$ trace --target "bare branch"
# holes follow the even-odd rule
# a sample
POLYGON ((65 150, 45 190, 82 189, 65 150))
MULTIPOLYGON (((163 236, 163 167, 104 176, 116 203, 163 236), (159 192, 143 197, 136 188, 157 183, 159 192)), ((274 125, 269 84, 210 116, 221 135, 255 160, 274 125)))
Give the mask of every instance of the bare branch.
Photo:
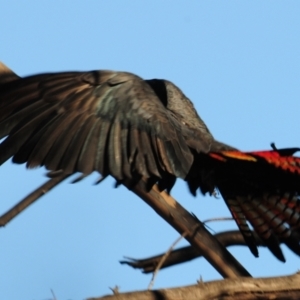
POLYGON ((184 232, 180 237, 175 240, 175 241, 167 251, 165 254, 161 256, 161 258, 158 263, 154 270, 152 278, 148 287, 148 289, 149 291, 152 287, 154 283, 156 277, 161 267, 176 245, 177 244, 181 241, 181 239, 185 237, 186 236, 186 232, 184 232))
POLYGON ((186 233, 186 240, 188 240, 192 246, 196 248, 223 277, 234 278, 242 276, 252 276, 244 268, 214 237, 204 226, 204 225, 182 207, 177 201, 164 191, 161 192, 155 184, 149 192, 146 192, 146 182, 141 181, 131 190, 135 193, 149 205, 165 220, 175 229, 181 234, 186 233))
POLYGON ((258 300, 277 299, 286 300, 293 299, 295 300, 300 299, 300 274, 297 273, 293 275, 283 277, 261 278, 247 278, 243 277, 235 279, 227 279, 202 283, 195 285, 177 288, 156 290, 152 291, 140 291, 136 292, 122 293, 115 295, 92 298, 86 300, 161 300, 159 299, 168 300, 210 300, 214 299, 231 300, 258 300))
MULTIPOLYGON (((187 246, 172 251, 168 256, 160 268, 162 269, 171 266, 189 261, 199 257, 203 256, 202 252, 195 248, 191 246, 187 246)), ((164 254, 160 254, 158 255, 143 259, 136 259, 128 257, 124 257, 129 260, 120 261, 121 264, 126 264, 134 268, 143 269, 143 273, 152 273, 161 259, 164 254)), ((214 236, 224 247, 233 246, 247 246, 243 237, 239 230, 234 230, 232 231, 228 231, 215 234, 214 236)), ((253 232, 256 242, 258 246, 265 246, 259 238, 255 232, 253 232)))
MULTIPOLYGON (((157 185, 154 185, 150 191, 148 191, 146 183, 142 180, 133 187, 128 185, 127 187, 136 194, 155 210, 159 215, 181 234, 186 233, 186 238, 195 248, 199 250, 202 254, 210 263, 223 277, 234 278, 241 276, 251 276, 237 260, 214 238, 212 234, 208 232, 201 222, 187 211, 167 193, 158 189, 157 185)), ((60 174, 51 179, 18 203, 6 213, 0 217, 0 226, 3 226, 16 216, 31 204, 70 175, 60 174)), ((126 186, 126 182, 122 183, 126 186)))
POLYGON ((0 217, 0 227, 5 225, 20 213, 37 200, 57 185, 71 175, 69 174, 62 174, 58 176, 53 178, 52 178, 46 182, 27 196, 10 209, 0 217))

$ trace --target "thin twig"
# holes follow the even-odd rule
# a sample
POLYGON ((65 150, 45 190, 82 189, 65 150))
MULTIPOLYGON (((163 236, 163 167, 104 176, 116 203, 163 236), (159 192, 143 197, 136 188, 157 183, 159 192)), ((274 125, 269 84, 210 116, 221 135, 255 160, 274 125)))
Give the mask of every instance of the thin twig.
POLYGON ((148 289, 148 290, 152 290, 151 289, 154 284, 155 279, 158 273, 158 272, 163 264, 174 248, 187 234, 187 232, 184 232, 181 236, 177 238, 167 251, 161 258, 155 269, 153 273, 152 278, 149 284, 148 289))
POLYGON ((53 300, 57 300, 57 299, 53 290, 51 289, 50 288, 53 298, 53 300))
POLYGON ((68 177, 71 175, 69 174, 62 174, 58 176, 53 178, 52 178, 46 182, 27 196, 20 201, 14 206, 5 213, 4 214, 0 216, 0 227, 5 225, 24 210, 30 205, 33 203, 41 197, 68 177))
POLYGON ((211 218, 203 221, 204 224, 211 222, 220 221, 231 221, 235 220, 231 217, 221 217, 219 218, 211 218))
POLYGON ((119 289, 121 288, 117 285, 113 288, 109 287, 109 288, 113 293, 115 295, 119 294, 119 289))

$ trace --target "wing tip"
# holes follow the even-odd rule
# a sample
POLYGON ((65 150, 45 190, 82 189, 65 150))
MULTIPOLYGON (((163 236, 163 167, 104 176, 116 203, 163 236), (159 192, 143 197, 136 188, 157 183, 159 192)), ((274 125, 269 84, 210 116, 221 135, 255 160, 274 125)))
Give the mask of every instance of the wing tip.
POLYGON ((0 60, 0 84, 6 83, 20 78, 17 74, 16 74, 2 62, 0 60))

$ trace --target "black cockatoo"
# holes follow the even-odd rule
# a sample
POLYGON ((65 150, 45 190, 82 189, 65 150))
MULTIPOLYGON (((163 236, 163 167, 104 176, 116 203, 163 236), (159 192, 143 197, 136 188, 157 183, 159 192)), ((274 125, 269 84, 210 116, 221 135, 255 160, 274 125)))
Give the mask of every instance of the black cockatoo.
POLYGON ((78 172, 84 177, 97 170, 103 177, 111 175, 120 183, 135 184, 142 178, 147 181, 150 188, 155 182, 163 189, 170 191, 177 177, 185 180, 194 195, 199 188, 203 194, 207 193, 213 194, 216 189, 220 192, 253 254, 259 256, 248 222, 277 258, 284 260, 279 244, 279 238, 293 251, 300 255, 299 235, 300 207, 300 158, 292 156, 299 148, 281 149, 256 152, 241 152, 230 146, 216 141, 197 113, 191 101, 170 81, 159 79, 145 80, 129 72, 101 71, 49 73, 20 78, 4 65, 0 64, 0 156, 0 165, 12 157, 13 163, 26 163, 28 168, 45 166, 53 177, 57 173, 72 174, 78 172))

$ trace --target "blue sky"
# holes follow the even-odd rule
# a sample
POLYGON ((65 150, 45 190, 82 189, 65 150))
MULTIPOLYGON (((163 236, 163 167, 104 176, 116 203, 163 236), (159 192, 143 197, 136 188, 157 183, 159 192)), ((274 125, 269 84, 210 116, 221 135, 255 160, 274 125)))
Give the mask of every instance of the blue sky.
MULTIPOLYGON (((216 138, 244 150, 270 149, 270 142, 275 142, 278 147, 299 146, 300 47, 299 22, 300 2, 294 1, 212 1, 27 1, 1 1, 0 6, 0 59, 21 76, 48 71, 107 69, 130 71, 146 78, 166 78, 177 84, 194 103, 198 111, 216 138)), ((110 293, 109 287, 120 286, 121 291, 145 289, 152 277, 117 263, 124 255, 138 258, 156 254, 165 251, 179 235, 143 202, 125 188, 114 189, 112 179, 105 180, 101 185, 94 186, 97 175, 93 174, 88 178, 77 184, 64 183, 52 191, 6 226, 0 229, 0 299, 18 300, 23 299, 45 300, 51 298, 51 288, 60 300, 76 300, 110 293)), ((9 161, 0 167, 1 192, 0 213, 4 212, 24 196, 46 180, 44 169, 26 170, 24 165, 14 165, 9 161)), ((299 258, 283 247, 287 260, 285 264, 278 261, 267 251, 260 249, 260 258, 256 260, 246 248, 238 247, 230 250, 255 277, 290 274, 300 269, 299 258)), ((158 275, 154 288, 193 284, 201 275, 204 280, 220 279, 218 273, 202 258, 189 263, 161 271, 158 275)), ((194 213, 202 220, 214 217, 230 216, 222 200, 198 195, 196 199, 189 195, 186 185, 179 180, 171 193, 181 204, 194 213)), ((214 232, 236 228, 233 222, 209 223, 214 232)), ((183 240, 180 245, 188 244, 183 240)))

